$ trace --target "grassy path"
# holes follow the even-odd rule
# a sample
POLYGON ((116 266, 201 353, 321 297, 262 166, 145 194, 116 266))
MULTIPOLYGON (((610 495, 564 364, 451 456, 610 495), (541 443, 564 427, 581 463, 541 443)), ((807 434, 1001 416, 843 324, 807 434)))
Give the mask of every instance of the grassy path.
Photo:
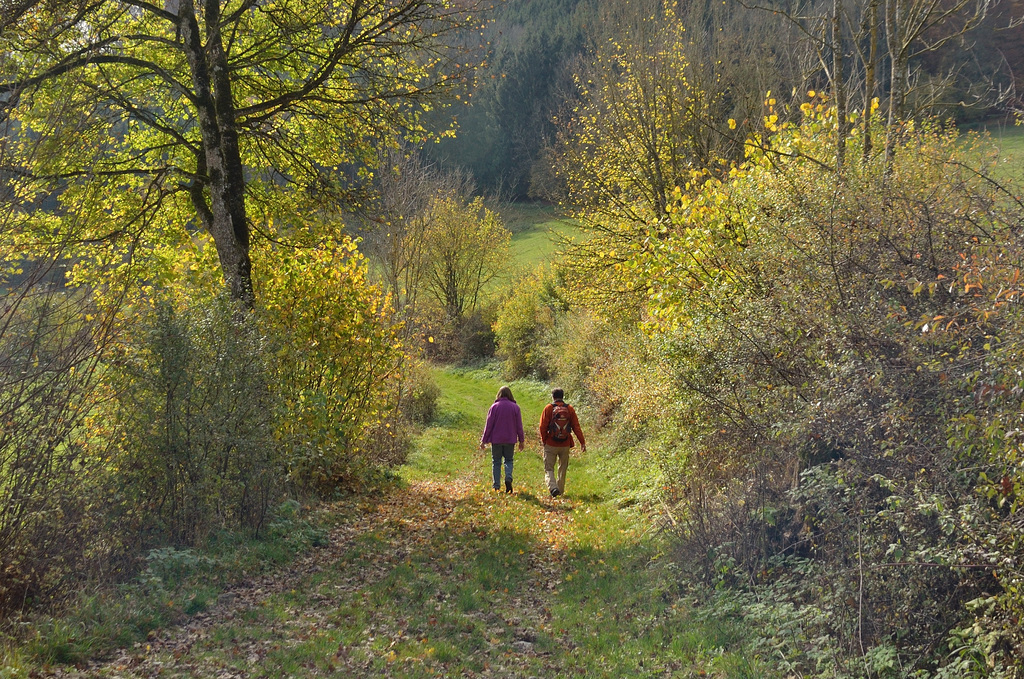
MULTIPOLYGON (((442 396, 439 420, 425 432, 405 469, 403 486, 339 518, 328 545, 311 553, 285 571, 236 589, 182 628, 161 633, 107 663, 61 672, 65 676, 142 677, 302 677, 335 675, 357 677, 564 677, 762 676, 749 662, 727 650, 739 637, 734 623, 693 624, 672 584, 671 569, 650 541, 643 540, 609 500, 607 483, 588 457, 571 461, 565 498, 551 499, 544 488, 542 464, 536 446, 516 455, 516 494, 496 493, 490 489, 490 459, 476 447, 486 409, 500 385, 486 373, 439 372, 442 396)), ((529 437, 546 399, 537 385, 513 384, 529 437)))

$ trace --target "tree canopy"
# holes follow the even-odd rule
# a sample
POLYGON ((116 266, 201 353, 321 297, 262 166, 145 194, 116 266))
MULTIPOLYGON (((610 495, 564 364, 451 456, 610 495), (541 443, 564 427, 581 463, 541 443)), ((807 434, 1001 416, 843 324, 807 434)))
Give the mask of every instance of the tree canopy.
POLYGON ((71 237, 79 246, 79 273, 85 275, 87 261, 98 259, 133 261, 148 257, 147 276, 159 277, 166 259, 201 250, 212 240, 223 276, 233 296, 250 305, 254 298, 249 250, 255 232, 276 238, 303 234, 353 173, 365 172, 375 159, 374 146, 387 142, 398 129, 414 139, 423 132, 416 121, 431 99, 450 90, 460 80, 453 35, 473 20, 470 5, 442 0, 351 0, 344 2, 286 0, 168 1, 125 0, 84 5, 70 15, 41 4, 22 13, 18 30, 3 37, 3 50, 10 56, 7 77, 0 89, 16 137, 7 171, 24 179, 19 204, 30 206, 45 198, 56 199, 58 209, 46 214, 25 208, 17 225, 24 244, 36 242, 55 230, 73 230, 71 237))

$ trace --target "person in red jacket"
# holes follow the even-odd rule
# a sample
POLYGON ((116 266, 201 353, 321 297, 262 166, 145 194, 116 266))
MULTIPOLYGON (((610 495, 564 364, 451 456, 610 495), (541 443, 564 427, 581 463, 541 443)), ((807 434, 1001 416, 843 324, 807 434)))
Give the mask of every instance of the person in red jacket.
POLYGON ((552 391, 552 402, 545 407, 540 418, 539 432, 543 444, 544 456, 545 477, 551 496, 555 497, 564 494, 566 474, 569 462, 570 450, 574 446, 573 433, 579 439, 581 451, 586 453, 586 443, 575 410, 564 402, 564 394, 563 389, 557 388, 552 391), (557 460, 557 477, 554 471, 557 460))
POLYGON ((511 390, 508 386, 502 386, 488 412, 484 430, 480 442, 480 449, 483 450, 487 444, 491 444, 493 489, 500 490, 502 461, 504 461, 505 475, 505 489, 507 493, 513 493, 513 458, 517 441, 519 452, 523 450, 525 438, 520 408, 513 397, 511 390))

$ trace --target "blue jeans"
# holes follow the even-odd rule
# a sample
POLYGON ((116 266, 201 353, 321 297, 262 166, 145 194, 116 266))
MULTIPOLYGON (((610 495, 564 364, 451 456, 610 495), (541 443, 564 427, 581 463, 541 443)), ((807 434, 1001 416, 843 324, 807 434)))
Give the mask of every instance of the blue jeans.
POLYGON ((501 471, 502 461, 504 461, 506 484, 511 484, 513 476, 513 459, 515 447, 514 443, 503 444, 491 443, 492 457, 492 470, 493 484, 495 488, 501 486, 501 471))

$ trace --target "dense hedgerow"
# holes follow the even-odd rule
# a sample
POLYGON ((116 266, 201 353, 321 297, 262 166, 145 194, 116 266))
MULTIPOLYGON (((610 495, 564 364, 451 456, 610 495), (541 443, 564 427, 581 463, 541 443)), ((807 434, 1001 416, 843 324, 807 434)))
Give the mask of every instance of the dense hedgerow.
POLYGON ((667 339, 667 353, 678 388, 679 479, 675 494, 686 514, 685 551, 712 577, 765 588, 791 582, 788 601, 797 606, 812 601, 821 614, 807 617, 805 639, 821 638, 840 653, 806 654, 790 648, 804 671, 858 675, 886 670, 927 673, 980 659, 995 668, 1019 651, 1020 634, 995 614, 972 619, 982 600, 1015 608, 1017 545, 997 538, 1013 511, 1016 477, 1006 463, 1015 445, 1007 438, 983 451, 964 430, 1014 389, 1018 339, 1016 274, 1024 250, 1018 234, 1024 211, 1012 193, 984 173, 988 159, 981 144, 938 127, 909 128, 891 165, 880 155, 860 156, 857 134, 847 141, 853 159, 842 171, 828 167, 835 123, 831 108, 807 105, 803 125, 781 131, 734 176, 678 198, 671 228, 646 260, 652 291, 649 332, 667 339), (978 534, 987 534, 999 547, 981 551, 978 534), (992 496, 993 478, 1006 479, 997 498, 992 496))
POLYGON ((276 398, 270 386, 271 364, 268 339, 247 313, 223 295, 210 300, 181 304, 167 298, 155 299, 150 309, 138 314, 111 370, 107 385, 113 395, 110 410, 94 415, 94 434, 103 438, 101 456, 117 481, 122 528, 144 548, 162 544, 196 545, 213 529, 247 529, 257 534, 263 526, 270 506, 280 500, 284 489, 285 464, 274 435, 276 398))
MULTIPOLYGON (((259 254, 265 273, 258 284, 262 314, 274 345, 272 387, 278 399, 274 433, 284 453, 289 484, 302 492, 326 495, 357 482, 362 472, 379 463, 374 444, 391 443, 386 431, 371 434, 378 426, 388 430, 389 419, 398 406, 399 397, 397 385, 405 360, 399 329, 392 321, 387 299, 367 280, 366 265, 354 242, 345 240, 337 243, 327 241, 314 248, 295 251, 268 249, 259 254)), ((384 456, 384 460, 394 460, 394 453, 384 456)))
POLYGON ((0 265, 0 288, 4 293, 0 307, 0 617, 9 610, 33 606, 62 592, 82 574, 92 575, 110 548, 92 543, 91 536, 103 525, 102 500, 107 494, 103 471, 86 453, 83 443, 90 412, 95 408, 98 371, 110 343, 111 319, 88 293, 67 291, 49 281, 57 257, 33 262, 20 261, 13 271, 0 265))

